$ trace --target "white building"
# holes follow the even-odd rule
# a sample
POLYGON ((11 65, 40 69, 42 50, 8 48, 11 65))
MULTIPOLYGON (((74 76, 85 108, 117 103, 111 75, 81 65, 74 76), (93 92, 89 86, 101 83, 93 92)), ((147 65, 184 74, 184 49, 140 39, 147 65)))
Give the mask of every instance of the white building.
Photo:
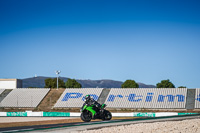
POLYGON ((22 88, 22 80, 16 79, 0 79, 0 89, 11 89, 22 88))

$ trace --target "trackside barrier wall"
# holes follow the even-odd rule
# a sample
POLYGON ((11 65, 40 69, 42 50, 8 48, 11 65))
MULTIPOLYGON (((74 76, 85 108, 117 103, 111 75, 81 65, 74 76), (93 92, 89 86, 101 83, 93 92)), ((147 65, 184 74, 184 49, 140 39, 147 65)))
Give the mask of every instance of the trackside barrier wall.
POLYGON ((1 102, 0 107, 37 107, 38 105, 41 101, 46 95, 50 90, 51 89, 43 89, 45 88, 39 89, 40 88, 34 89, 26 89, 22 88, 24 89, 13 89, 1 102))
POLYGON ((182 109, 185 108, 186 100, 187 89, 185 88, 127 88, 129 89, 121 88, 113 88, 115 89, 111 89, 105 103, 107 104, 107 107, 114 108, 150 108, 148 109, 155 108, 171 108, 175 109, 178 108, 182 109))
POLYGON ((93 100, 98 100, 99 97, 103 89, 104 88, 89 88, 73 89, 68 89, 70 88, 66 89, 58 100, 54 107, 57 108, 62 108, 77 107, 79 108, 83 106, 85 96, 89 94, 90 95, 95 99, 93 100))
MULTIPOLYGON (((81 113, 65 112, 35 112, 27 111, 25 112, 0 112, 0 117, 4 116, 4 117, 8 116, 9 117, 80 117, 81 113)), ((112 113, 112 116, 117 117, 155 117, 170 116, 183 115, 194 114, 198 114, 196 113, 185 113, 169 112, 157 112, 159 113, 151 112, 131 112, 129 113, 112 113)))

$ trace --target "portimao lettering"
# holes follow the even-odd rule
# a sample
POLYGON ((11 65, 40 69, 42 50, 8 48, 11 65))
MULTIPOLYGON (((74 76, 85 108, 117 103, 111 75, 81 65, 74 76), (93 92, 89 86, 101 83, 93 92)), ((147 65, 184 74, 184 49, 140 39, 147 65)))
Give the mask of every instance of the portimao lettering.
MULTIPOLYGON (((152 102, 153 99, 156 99, 157 102, 175 102, 173 101, 181 102, 185 102, 186 98, 184 95, 180 94, 174 94, 176 95, 170 94, 166 94, 164 95, 162 94, 155 96, 153 92, 149 92, 145 95, 143 95, 132 93, 128 94, 130 95, 126 95, 118 94, 119 95, 109 94, 108 97, 107 102, 113 102, 117 99, 124 99, 128 101, 126 102, 139 102, 143 101, 148 102, 152 102)), ((69 92, 71 93, 66 93, 62 99, 62 101, 67 101, 72 100, 79 99, 83 101, 84 101, 85 97, 86 96, 82 93, 74 92, 69 92)), ((88 94, 90 95, 95 99, 93 100, 98 100, 99 96, 95 94, 88 94)))

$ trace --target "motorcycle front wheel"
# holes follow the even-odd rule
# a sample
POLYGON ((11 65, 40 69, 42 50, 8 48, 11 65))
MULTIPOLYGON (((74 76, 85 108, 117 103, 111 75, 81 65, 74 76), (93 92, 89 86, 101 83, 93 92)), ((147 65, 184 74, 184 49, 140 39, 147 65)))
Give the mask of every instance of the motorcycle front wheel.
POLYGON ((92 118, 92 116, 91 112, 85 111, 81 113, 81 119, 85 122, 90 122, 92 118))

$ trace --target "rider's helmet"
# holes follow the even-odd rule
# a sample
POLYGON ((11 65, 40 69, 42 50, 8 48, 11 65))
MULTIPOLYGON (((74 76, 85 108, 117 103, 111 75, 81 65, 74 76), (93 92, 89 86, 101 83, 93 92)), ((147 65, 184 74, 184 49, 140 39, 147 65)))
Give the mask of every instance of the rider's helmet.
POLYGON ((86 95, 85 97, 85 101, 88 102, 90 99, 91 101, 91 99, 90 95, 86 95))

